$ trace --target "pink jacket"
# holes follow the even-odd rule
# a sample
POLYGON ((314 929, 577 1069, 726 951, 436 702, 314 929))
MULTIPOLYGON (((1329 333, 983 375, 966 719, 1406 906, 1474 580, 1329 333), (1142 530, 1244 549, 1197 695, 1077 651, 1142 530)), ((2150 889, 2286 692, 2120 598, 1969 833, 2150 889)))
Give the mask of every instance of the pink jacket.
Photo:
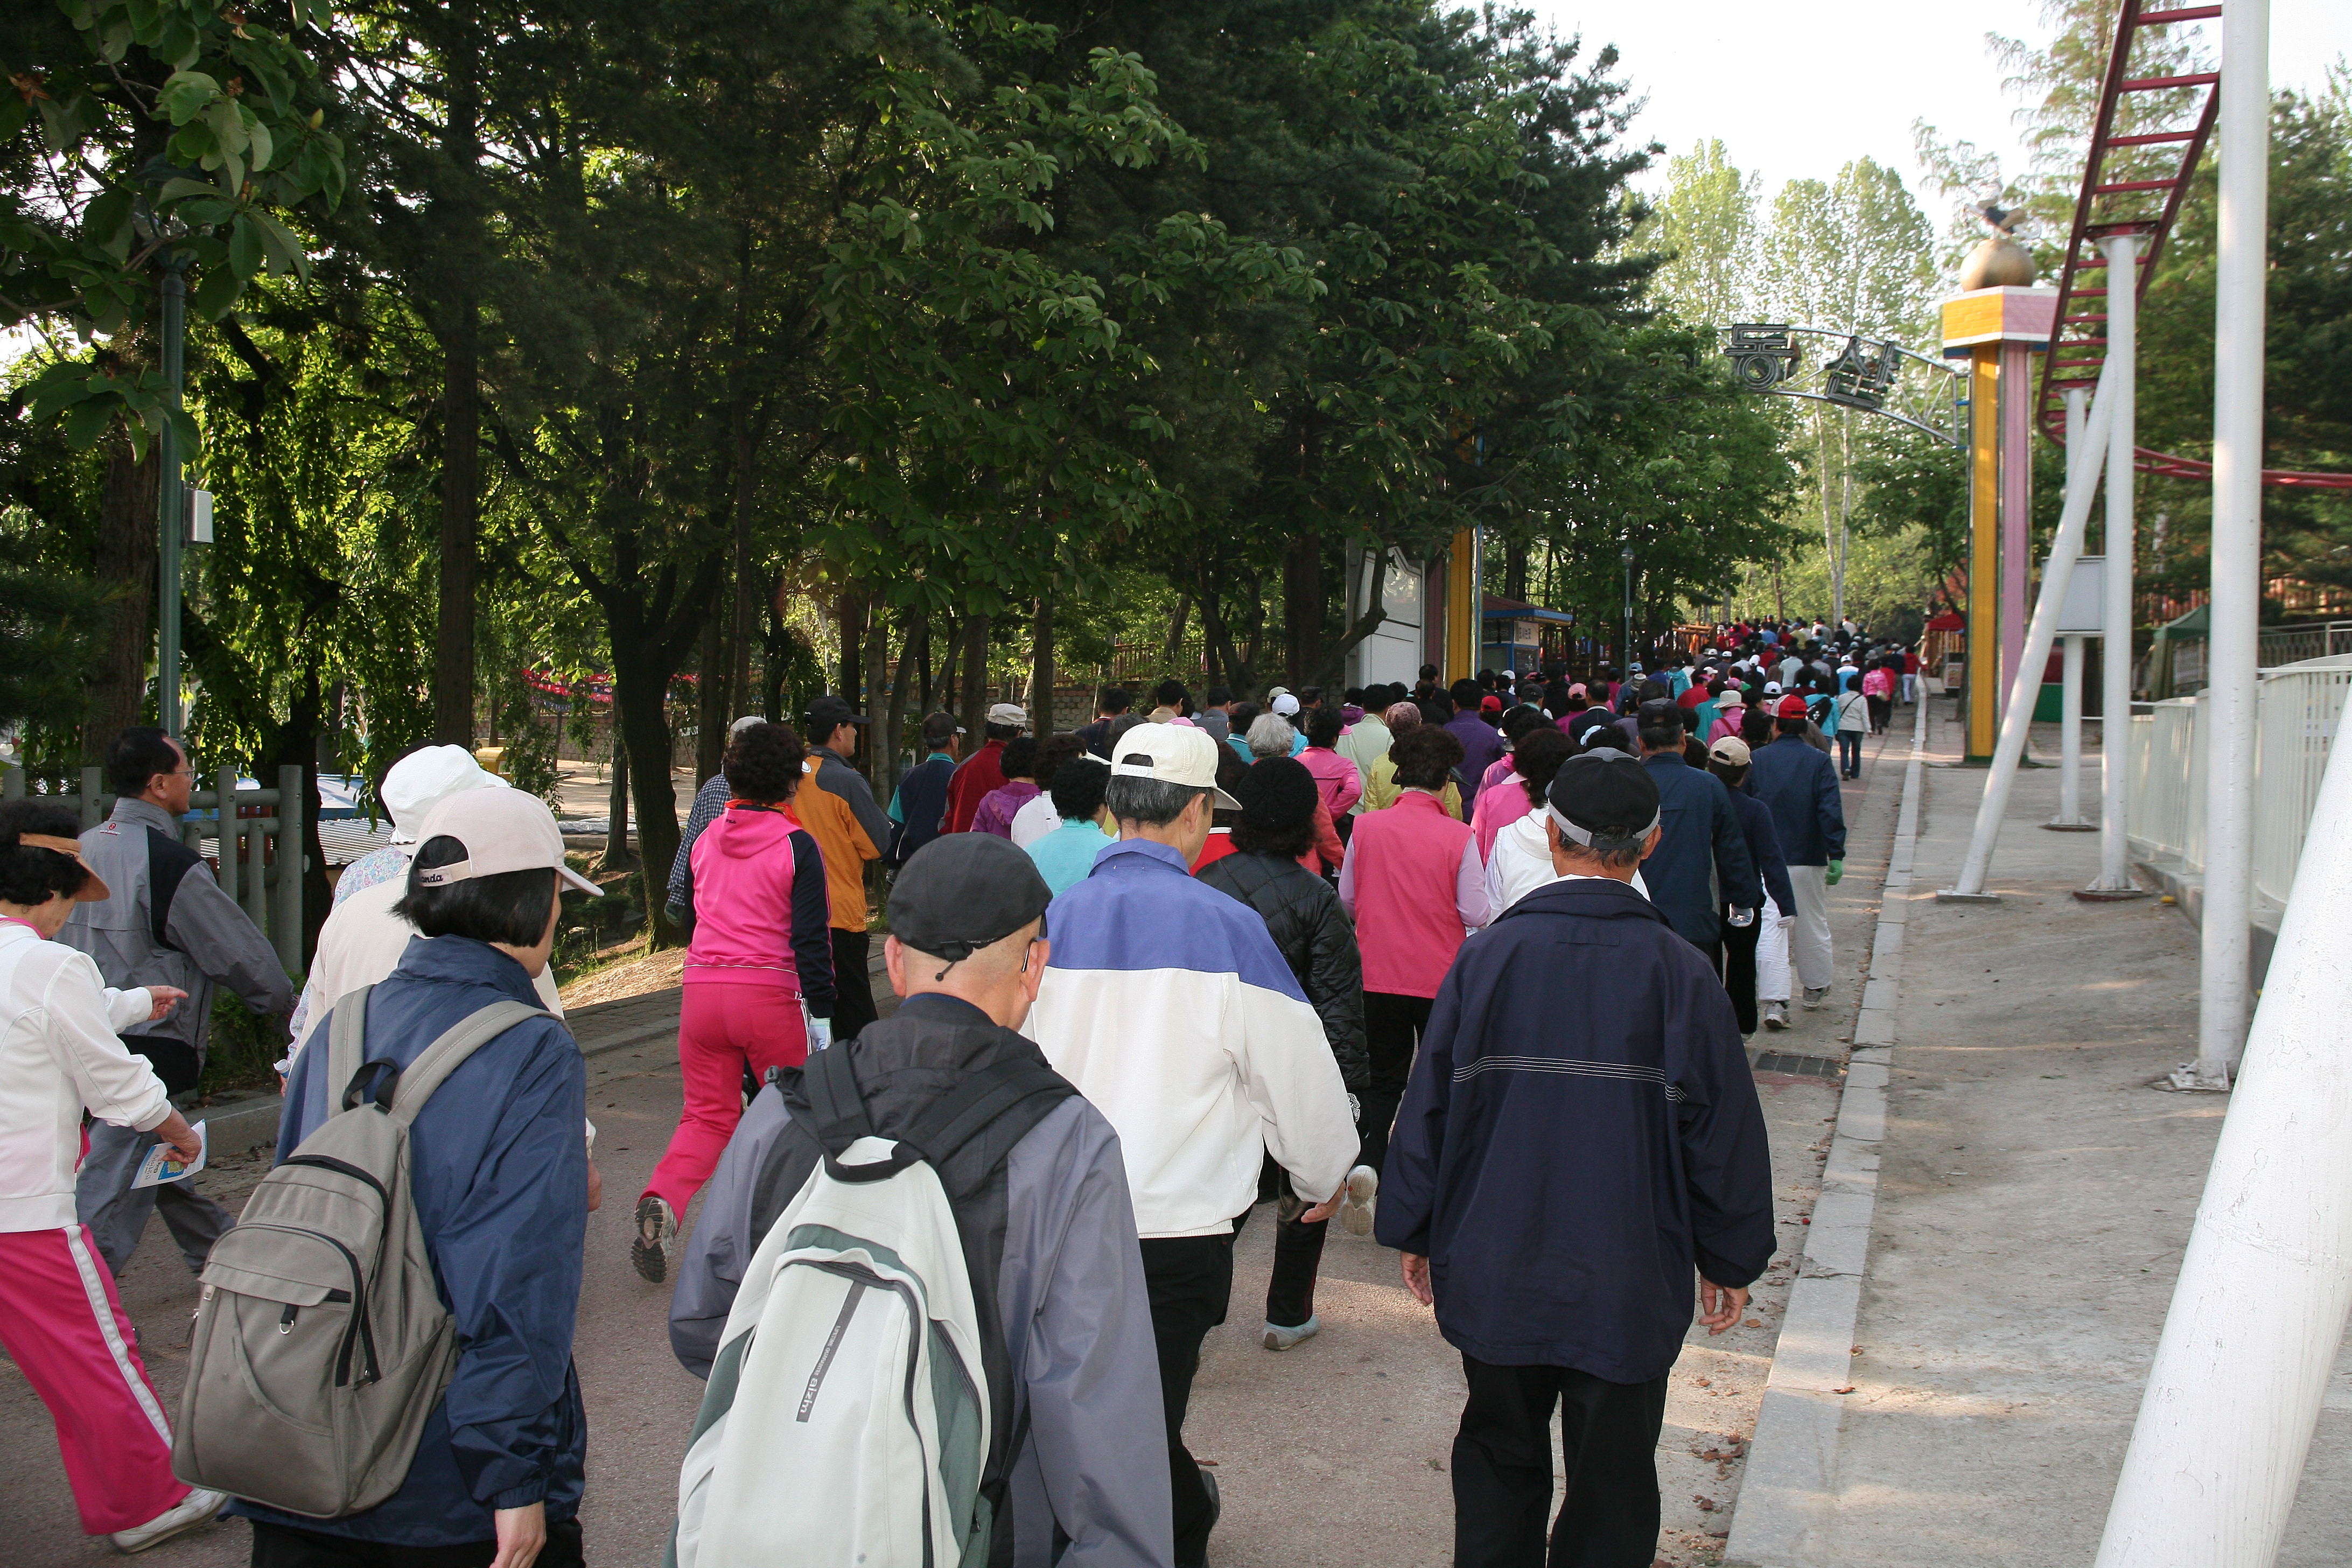
POLYGON ((1328 811, 1334 819, 1346 814, 1363 795, 1363 782, 1355 763, 1331 749, 1309 746, 1297 757, 1315 779, 1328 811))
POLYGON ((1433 998, 1468 930, 1483 927, 1490 918, 1482 864, 1471 827, 1449 816, 1439 799, 1424 792, 1407 789, 1389 809, 1360 815, 1340 878, 1339 895, 1357 921, 1365 991, 1433 998))
POLYGON ((817 1016, 831 1017, 835 995, 831 960, 830 910, 821 850, 789 807, 764 807, 732 802, 696 840, 691 852, 695 923, 685 964, 684 980, 777 985, 801 994, 817 1016))

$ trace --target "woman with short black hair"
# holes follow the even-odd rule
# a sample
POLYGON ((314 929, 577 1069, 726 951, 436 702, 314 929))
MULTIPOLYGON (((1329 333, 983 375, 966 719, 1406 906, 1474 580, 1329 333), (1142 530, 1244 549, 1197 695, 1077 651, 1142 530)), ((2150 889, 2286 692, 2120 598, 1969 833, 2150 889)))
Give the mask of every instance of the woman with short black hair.
POLYGON ((0 1342, 51 1414, 83 1529, 132 1552, 210 1521, 227 1500, 219 1492, 192 1489, 173 1476, 171 1430, 142 1362, 130 1321, 89 1229, 76 1221, 76 1182, 84 1110, 110 1125, 154 1132, 185 1162, 195 1159, 201 1144, 147 1060, 126 1050, 115 1031, 167 1014, 186 994, 172 986, 110 990, 90 957, 53 940, 77 904, 106 899, 108 889, 80 858, 77 815, 53 801, 21 799, 0 803, 0 1342))

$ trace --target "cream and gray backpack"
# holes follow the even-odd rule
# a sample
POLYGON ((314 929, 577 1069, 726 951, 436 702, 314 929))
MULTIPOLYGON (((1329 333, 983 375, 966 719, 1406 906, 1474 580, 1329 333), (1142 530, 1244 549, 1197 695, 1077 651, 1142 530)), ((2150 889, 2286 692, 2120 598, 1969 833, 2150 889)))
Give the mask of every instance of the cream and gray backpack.
POLYGON ((449 1383, 457 1352, 452 1320, 441 1300, 410 1191, 409 1128, 438 1084, 484 1044, 543 1010, 506 1000, 478 1010, 439 1037, 404 1070, 382 1075, 376 1094, 360 1097, 368 987, 338 1001, 328 1033, 327 1087, 341 1107, 255 1188, 237 1224, 215 1243, 205 1266, 172 1462, 178 1479, 296 1515, 334 1520, 377 1506, 403 1485, 426 1419, 449 1383))

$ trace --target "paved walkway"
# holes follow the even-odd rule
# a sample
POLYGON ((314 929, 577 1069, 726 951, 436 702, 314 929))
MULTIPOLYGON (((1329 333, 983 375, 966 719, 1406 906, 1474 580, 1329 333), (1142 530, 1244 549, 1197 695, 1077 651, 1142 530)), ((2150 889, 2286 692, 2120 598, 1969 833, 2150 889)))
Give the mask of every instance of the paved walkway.
MULTIPOLYGON (((2091 1562, 2227 1100, 2154 1090, 2150 1082, 2193 1053, 2199 944, 2186 918, 2158 900, 2085 905, 2070 896, 2097 873, 2097 836, 2042 831, 2056 811, 2057 771, 2027 770, 2019 776, 1988 884, 1999 904, 1937 902, 1934 891, 1955 882, 1986 774, 1958 766, 1956 726, 1931 723, 1879 1162, 1877 1197, 1842 1422, 1832 1422, 1817 1523, 1766 1562, 1773 1568, 2016 1568, 2091 1562)), ((2281 1563, 2315 1567, 2352 1561, 2352 1365, 2340 1362, 2281 1563)), ((2036 728, 2036 752, 2054 756, 2057 736, 2036 728)), ((2095 742, 2084 797, 2097 801, 2095 742)))
MULTIPOLYGON (((1197 1453, 1216 1463, 1227 1511, 1210 1550, 1217 1568, 1301 1568, 1443 1564, 1451 1559, 1450 1446, 1463 1389, 1458 1360, 1399 1283, 1394 1253, 1334 1230, 1317 1300, 1323 1334, 1279 1356, 1256 1344, 1272 1245, 1265 1210, 1243 1232, 1231 1321, 1210 1338, 1187 1431, 1197 1453)), ((676 1468, 701 1390, 667 1351, 667 1292, 638 1280, 626 1263, 630 1206, 675 1124, 679 1092, 673 1038, 676 991, 606 1005, 578 1016, 607 1203, 590 1221, 587 1272, 575 1348, 592 1432, 584 1527, 594 1562, 623 1564, 657 1563, 675 1505, 676 1468)), ((1759 1072, 1772 1142, 1785 1247, 1759 1288, 1748 1323, 1714 1342, 1696 1331, 1674 1376, 1660 1457, 1666 1515, 1659 1561, 1683 1568, 1719 1562, 1786 1299, 1838 1103, 1834 1079, 1808 1072, 1759 1072)), ((1826 1006, 1756 1047, 1839 1064, 1848 1052, 1908 735, 1880 762, 1874 741, 1864 779, 1846 787, 1853 837, 1846 879, 1832 895, 1839 979, 1826 1006)), ((46 1414, 15 1370, 0 1362, 0 1563, 43 1565, 112 1562, 110 1548, 79 1535, 46 1414)), ((155 1226, 133 1260, 121 1289, 167 1409, 175 1408, 195 1287, 155 1226)), ((142 1559, 161 1568, 226 1568, 247 1561, 247 1529, 232 1521, 167 1544, 142 1559)), ((257 1157, 208 1172, 198 1181, 234 1209, 265 1168, 257 1157)))

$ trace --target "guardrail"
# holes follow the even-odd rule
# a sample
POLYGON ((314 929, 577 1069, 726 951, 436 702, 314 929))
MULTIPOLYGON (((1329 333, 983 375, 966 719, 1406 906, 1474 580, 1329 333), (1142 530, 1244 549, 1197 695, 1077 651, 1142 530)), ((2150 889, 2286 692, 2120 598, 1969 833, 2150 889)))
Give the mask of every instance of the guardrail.
MULTIPOLYGON (((2262 670, 2258 689, 2254 817, 2253 889, 2257 922, 2274 929, 2293 885, 2338 719, 2352 686, 2352 655, 2336 655, 2262 670)), ((2158 701, 2133 716, 2127 754, 2127 811, 2133 858, 2193 876, 2203 871, 2207 764, 2204 697, 2158 701)))
MULTIPOLYGON (((239 790, 240 769, 220 769, 214 788, 194 791, 189 812, 177 824, 181 841, 215 863, 218 883, 267 936, 289 975, 302 974, 304 837, 303 768, 279 767, 278 787, 239 790), (230 803, 225 822, 221 816, 221 801, 230 803)), ((108 819, 117 797, 105 790, 103 769, 83 768, 78 792, 51 796, 76 810, 86 831, 108 819)), ((17 798, 26 794, 26 776, 19 767, 0 771, 0 797, 17 798)))

